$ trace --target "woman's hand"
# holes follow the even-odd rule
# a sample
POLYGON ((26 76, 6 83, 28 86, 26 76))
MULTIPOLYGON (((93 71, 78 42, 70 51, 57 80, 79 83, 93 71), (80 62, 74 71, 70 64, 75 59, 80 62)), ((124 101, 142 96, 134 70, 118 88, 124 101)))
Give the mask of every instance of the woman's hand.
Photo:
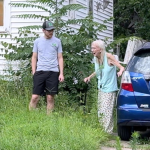
POLYGON ((85 79, 84 77, 84 82, 86 83, 90 82, 90 77, 86 77, 85 79))
POLYGON ((117 73, 118 77, 120 77, 124 71, 125 70, 123 66, 119 69, 121 70, 117 73))
POLYGON ((91 75, 85 78, 84 79, 85 84, 86 83, 90 82, 90 79, 96 75, 96 73, 94 71, 91 75))

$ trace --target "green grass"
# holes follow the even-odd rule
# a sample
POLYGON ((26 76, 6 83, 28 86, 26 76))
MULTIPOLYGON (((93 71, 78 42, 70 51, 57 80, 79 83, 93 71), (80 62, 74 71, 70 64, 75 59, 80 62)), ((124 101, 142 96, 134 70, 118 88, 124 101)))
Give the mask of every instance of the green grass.
MULTIPOLYGON (((32 87, 28 84, 23 82, 6 82, 0 80, 0 144, 0 150, 99 150, 101 146, 105 146, 114 147, 119 150, 123 149, 120 144, 121 143, 120 139, 116 140, 116 136, 106 134, 102 129, 98 122, 96 105, 97 107, 97 92, 93 91, 89 92, 87 99, 88 104, 84 110, 83 106, 79 108, 78 104, 72 102, 68 93, 64 92, 60 92, 58 96, 55 97, 55 110, 51 115, 46 115, 46 105, 43 97, 39 103, 38 109, 34 111, 29 111, 28 106, 31 96, 31 91, 32 87), (111 140, 117 141, 113 145, 109 145, 111 140)), ((135 138, 130 145, 133 148, 137 142, 142 144, 137 147, 143 149, 148 150, 150 149, 148 140, 142 140, 135 138)), ((116 126, 113 130, 116 131, 116 126)))
POLYGON ((28 108, 29 100, 31 92, 30 93, 30 88, 25 88, 25 90, 21 89, 17 90, 17 87, 13 89, 11 85, 7 86, 5 85, 9 85, 2 81, 0 89, 0 132, 0 150, 98 150, 101 142, 102 143, 107 140, 108 135, 103 131, 99 125, 97 118, 97 112, 94 106, 90 113, 84 113, 82 108, 76 106, 68 107, 67 104, 68 98, 66 94, 62 93, 56 97, 56 105, 55 103, 56 108, 54 112, 50 115, 46 115, 46 107, 44 102, 40 101, 38 109, 34 111, 29 111, 28 108))
POLYGON ((105 134, 100 128, 94 128, 88 124, 87 125, 84 118, 75 113, 68 113, 66 112, 62 114, 58 112, 55 112, 48 116, 46 114, 44 109, 40 110, 36 110, 31 112, 25 109, 17 110, 19 109, 13 110, 8 109, 6 112, 0 113, 0 149, 13 150, 50 150, 95 150, 99 147, 99 142, 105 141, 107 137, 105 134))

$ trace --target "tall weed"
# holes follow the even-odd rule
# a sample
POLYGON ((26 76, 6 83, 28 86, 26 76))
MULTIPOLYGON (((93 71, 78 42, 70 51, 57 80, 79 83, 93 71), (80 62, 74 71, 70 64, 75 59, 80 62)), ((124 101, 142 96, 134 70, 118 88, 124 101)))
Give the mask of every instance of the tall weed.
POLYGON ((43 97, 41 101, 40 101, 38 109, 30 112, 28 109, 28 104, 30 100, 31 89, 24 87, 16 88, 15 86, 12 90, 13 81, 9 82, 5 81, 0 81, 1 85, 0 90, 1 103, 0 108, 0 149, 13 150, 74 150, 95 150, 99 148, 99 144, 107 140, 107 135, 101 128, 98 123, 97 118, 97 113, 95 105, 91 106, 91 111, 85 114, 82 108, 75 104, 71 105, 73 106, 68 105, 69 97, 65 92, 59 94, 61 95, 56 96, 55 102, 55 110, 51 115, 46 115, 46 105, 43 97), (16 91, 20 89, 20 92, 16 91))

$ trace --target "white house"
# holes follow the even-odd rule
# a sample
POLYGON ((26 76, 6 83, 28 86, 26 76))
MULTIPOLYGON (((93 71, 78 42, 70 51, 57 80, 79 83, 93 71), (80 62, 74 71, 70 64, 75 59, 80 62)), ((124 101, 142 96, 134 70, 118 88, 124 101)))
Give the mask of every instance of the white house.
MULTIPOLYGON (((24 14, 28 14, 32 13, 37 14, 45 14, 45 12, 39 9, 33 8, 22 8, 18 7, 18 8, 10 6, 9 3, 18 3, 20 2, 25 4, 26 0, 0 0, 0 34, 6 34, 9 33, 13 35, 11 36, 16 36, 18 33, 18 27, 28 26, 34 24, 38 25, 42 25, 43 20, 42 22, 40 19, 23 19, 12 17, 15 15, 24 14)), ((64 17, 64 19, 73 18, 82 18, 86 17, 89 12, 89 8, 93 13, 94 21, 98 22, 99 23, 103 23, 104 20, 108 19, 113 16, 113 0, 65 0, 64 5, 71 4, 76 4, 74 3, 81 4, 87 7, 87 9, 77 11, 77 12, 72 11, 68 13, 68 15, 64 17)), ((106 37, 110 39, 110 41, 113 41, 113 21, 106 22, 107 30, 98 33, 99 39, 105 39, 106 37)), ((1 76, 4 72, 3 70, 6 69, 8 63, 5 59, 1 54, 5 54, 4 53, 1 49, 0 52, 0 72, 1 76)), ((13 43, 9 37, 1 37, 1 35, 0 36, 0 41, 4 41, 13 43)), ((42 34, 42 30, 38 30, 39 34, 42 34)), ((2 46, 0 43, 0 48, 2 48, 2 46)))

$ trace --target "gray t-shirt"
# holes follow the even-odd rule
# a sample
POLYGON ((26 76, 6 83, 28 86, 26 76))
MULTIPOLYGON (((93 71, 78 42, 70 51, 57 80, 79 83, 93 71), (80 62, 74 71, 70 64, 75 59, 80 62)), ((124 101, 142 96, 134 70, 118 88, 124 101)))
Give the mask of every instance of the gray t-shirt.
POLYGON ((52 38, 48 39, 44 38, 46 37, 41 37, 35 40, 34 43, 33 52, 39 53, 38 54, 37 68, 36 71, 50 71, 59 72, 58 61, 58 53, 62 53, 62 47, 60 39, 57 38, 53 36, 52 38))

